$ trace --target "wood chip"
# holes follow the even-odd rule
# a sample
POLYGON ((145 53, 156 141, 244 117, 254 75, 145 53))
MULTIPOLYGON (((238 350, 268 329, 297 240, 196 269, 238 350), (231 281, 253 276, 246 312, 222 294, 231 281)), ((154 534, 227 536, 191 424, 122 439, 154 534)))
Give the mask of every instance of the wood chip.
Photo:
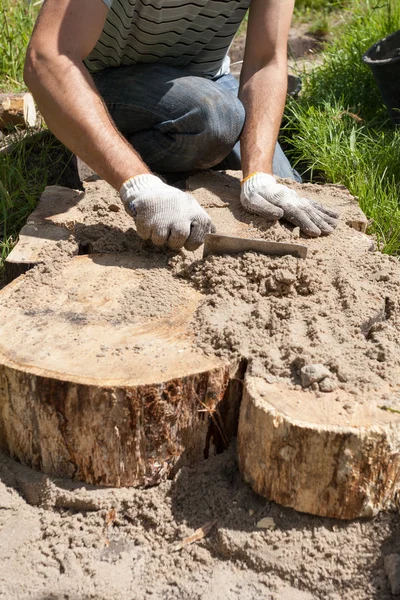
POLYGON ((184 547, 202 539, 207 536, 217 522, 217 519, 206 523, 201 527, 196 530, 192 535, 182 540, 176 544, 172 546, 172 551, 174 552, 182 550, 184 547))
POLYGON ((109 510, 105 518, 105 522, 106 526, 108 526, 113 523, 114 523, 117 517, 116 509, 115 508, 111 508, 113 509, 109 510))
POLYGON ((274 519, 271 517, 266 517, 262 519, 257 523, 257 527, 261 529, 275 529, 276 525, 274 519))

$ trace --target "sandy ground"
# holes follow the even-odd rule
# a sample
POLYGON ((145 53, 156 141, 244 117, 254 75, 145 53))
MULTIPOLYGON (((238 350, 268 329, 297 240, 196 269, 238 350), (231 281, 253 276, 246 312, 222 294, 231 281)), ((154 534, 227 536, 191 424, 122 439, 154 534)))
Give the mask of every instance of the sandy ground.
MULTIPOLYGON (((340 600, 389 600, 391 596, 383 565, 383 556, 400 552, 400 525, 397 513, 383 514, 372 521, 341 522, 304 515, 285 509, 254 494, 239 476, 233 447, 193 468, 183 467, 173 479, 146 490, 97 488, 41 475, 0 454, 0 597, 9 600, 108 599, 195 599, 340 600), (205 538, 177 549, 177 543, 189 537, 201 526, 211 530, 205 538), (260 529, 257 524, 267 517, 266 528, 260 529)), ((252 367, 272 370, 274 377, 288 379, 287 368, 299 357, 296 368, 313 361, 317 351, 326 359, 334 341, 346 356, 337 370, 329 363, 335 385, 344 387, 358 402, 364 389, 371 391, 385 378, 397 385, 395 369, 399 360, 395 347, 399 318, 368 318, 375 313, 374 296, 380 306, 387 296, 397 301, 389 305, 390 315, 399 315, 397 267, 389 257, 370 258, 364 263, 346 240, 347 225, 344 217, 335 238, 308 241, 310 273, 306 275, 293 258, 276 259, 247 256, 196 262, 196 269, 187 271, 187 262, 172 263, 175 274, 186 277, 206 293, 216 296, 219 302, 210 305, 202 338, 205 346, 210 343, 207 332, 217 335, 222 352, 232 351, 230 331, 212 320, 214 306, 233 303, 224 296, 224 289, 236 290, 238 312, 251 304, 259 331, 261 321, 270 328, 266 335, 276 347, 273 355, 257 355, 263 359, 252 367), (302 333, 305 348, 292 347, 290 322, 282 311, 285 307, 300 319, 301 314, 315 314, 302 333), (345 365, 358 358, 368 361, 368 373, 355 381, 345 365), (318 249, 329 244, 333 249, 324 262, 318 257, 318 249), (355 322, 365 322, 367 331, 355 334, 355 322), (320 335, 329 328, 329 341, 320 335), (274 277, 259 276, 263 269, 274 277), (265 311, 268 301, 274 310, 265 311), (282 333, 276 336, 274 323, 282 333)), ((98 183, 77 210, 78 217, 71 217, 71 241, 51 249, 50 260, 68 259, 69 246, 94 251, 147 253, 117 201, 98 183)), ((275 240, 298 241, 298 231, 281 225, 258 229, 257 220, 242 214, 232 203, 231 210, 243 227, 275 240)), ((217 179, 225 192, 203 197, 205 207, 217 217, 223 200, 229 202, 230 185, 237 203, 236 181, 217 179)), ((258 339, 248 328, 249 320, 245 314, 237 329, 242 339, 258 339)), ((303 187, 317 199, 323 199, 321 189, 303 187)), ((365 235, 359 239, 365 254, 365 235)), ((292 385, 300 385, 295 375, 292 385)))
POLYGON ((400 550, 400 524, 397 514, 383 514, 372 521, 341 522, 304 515, 269 502, 258 496, 242 481, 236 466, 234 447, 224 453, 208 460, 195 469, 182 468, 174 480, 146 490, 119 490, 97 489, 63 480, 50 480, 0 455, 0 598, 10 600, 31 598, 36 600, 83 599, 110 600, 150 598, 160 600, 258 599, 275 600, 389 600, 391 596, 383 567, 383 556, 400 550), (176 551, 176 544, 210 522, 216 522, 207 537, 176 551), (268 529, 258 529, 257 522, 269 516, 268 529))

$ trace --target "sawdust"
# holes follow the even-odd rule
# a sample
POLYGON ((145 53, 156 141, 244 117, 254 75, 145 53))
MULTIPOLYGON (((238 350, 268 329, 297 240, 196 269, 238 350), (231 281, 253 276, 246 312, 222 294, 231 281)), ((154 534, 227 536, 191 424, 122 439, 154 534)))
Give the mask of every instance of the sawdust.
POLYGON ((143 600, 150 598, 157 600, 255 600, 261 598, 268 600, 389 600, 391 596, 384 571, 384 556, 400 552, 399 520, 396 514, 385 514, 370 522, 344 523, 302 515, 280 507, 256 495, 239 477, 232 448, 224 454, 210 458, 195 469, 183 468, 174 480, 146 490, 104 489, 49 478, 19 465, 0 454, 0 597, 8 600, 49 599, 143 600), (175 552, 176 544, 212 520, 218 521, 206 538, 175 552), (256 524, 268 517, 275 526, 261 530, 256 524))

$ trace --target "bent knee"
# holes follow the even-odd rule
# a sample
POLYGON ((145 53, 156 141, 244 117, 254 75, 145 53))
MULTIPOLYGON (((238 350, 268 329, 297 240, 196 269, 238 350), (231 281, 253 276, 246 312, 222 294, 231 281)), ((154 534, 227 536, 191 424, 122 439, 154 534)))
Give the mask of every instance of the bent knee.
POLYGON ((200 112, 202 125, 201 132, 197 141, 202 152, 196 156, 196 163, 193 168, 209 168, 217 164, 225 158, 231 151, 238 140, 244 125, 245 117, 245 111, 241 102, 233 93, 229 92, 224 93, 218 90, 218 93, 206 98, 202 104, 200 112))
POLYGON ((186 158, 193 169, 202 169, 209 168, 217 164, 228 155, 238 140, 244 125, 245 117, 245 111, 243 105, 233 92, 220 90, 213 82, 195 77, 190 77, 181 82, 181 97, 185 99, 181 104, 182 113, 173 123, 174 132, 178 137, 185 138, 186 158))

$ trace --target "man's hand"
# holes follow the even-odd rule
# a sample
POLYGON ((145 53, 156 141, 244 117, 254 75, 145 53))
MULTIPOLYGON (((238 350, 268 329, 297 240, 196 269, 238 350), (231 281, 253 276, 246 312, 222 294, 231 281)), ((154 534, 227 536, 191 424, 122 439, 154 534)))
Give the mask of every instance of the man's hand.
POLYGON ((314 201, 306 198, 299 197, 296 192, 284 185, 278 184, 272 175, 258 172, 243 181, 241 192, 241 202, 245 210, 263 216, 270 221, 274 221, 283 218, 292 224, 299 227, 301 231, 311 237, 315 237, 332 233, 337 224, 339 214, 326 208, 314 201))
POLYGON ((162 245, 166 244, 172 249, 178 249, 183 247, 192 252, 203 243, 206 233, 216 231, 207 212, 201 207, 193 196, 164 183, 156 176, 149 174, 142 174, 130 179, 123 184, 120 191, 120 195, 127 211, 134 218, 138 234, 142 238, 146 240, 150 239, 156 245, 162 245))

